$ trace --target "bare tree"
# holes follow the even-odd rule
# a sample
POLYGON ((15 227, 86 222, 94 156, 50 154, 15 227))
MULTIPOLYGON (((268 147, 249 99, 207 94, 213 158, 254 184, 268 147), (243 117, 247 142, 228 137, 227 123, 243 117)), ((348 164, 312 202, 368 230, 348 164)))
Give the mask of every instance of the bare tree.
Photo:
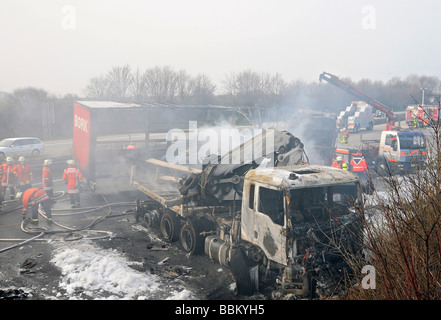
POLYGON ((131 69, 129 65, 123 65, 125 66, 113 67, 112 70, 107 74, 107 78, 109 83, 109 90, 110 98, 119 101, 127 101, 130 95, 130 89, 133 83, 133 76, 131 72, 131 69))
POLYGON ((238 92, 238 94, 247 97, 252 97, 262 93, 262 78, 258 73, 251 70, 245 70, 236 75, 236 85, 238 92))
POLYGON ((177 83, 176 81, 177 87, 177 96, 181 102, 188 100, 191 94, 191 77, 186 71, 182 70, 178 72, 177 77, 177 83))
POLYGON ((236 94, 237 92, 235 81, 235 74, 232 72, 231 72, 225 76, 225 78, 222 83, 222 93, 225 95, 231 96, 236 94))
POLYGON ((95 77, 91 79, 90 79, 89 83, 85 89, 83 93, 87 98, 104 100, 109 98, 109 83, 108 78, 102 75, 101 76, 95 77))
POLYGON ((153 101, 158 102, 173 102, 176 97, 178 86, 178 78, 177 74, 170 66, 166 66, 162 67, 156 66, 156 67, 146 70, 143 75, 143 79, 146 85, 148 95, 153 101))
POLYGON ((206 74, 200 74, 191 80, 190 84, 192 101, 201 104, 208 104, 213 102, 214 94, 217 86, 213 84, 211 80, 206 74))
POLYGON ((283 100, 283 96, 287 93, 288 86, 279 73, 272 75, 268 73, 258 73, 248 69, 239 73, 229 73, 223 83, 223 93, 232 100, 234 104, 240 105, 255 106, 255 105, 270 106, 278 104, 283 100))
POLYGON ((146 84, 142 75, 138 68, 135 73, 133 75, 133 80, 132 85, 130 88, 130 93, 133 99, 137 102, 139 102, 145 100, 147 96, 147 89, 146 84))

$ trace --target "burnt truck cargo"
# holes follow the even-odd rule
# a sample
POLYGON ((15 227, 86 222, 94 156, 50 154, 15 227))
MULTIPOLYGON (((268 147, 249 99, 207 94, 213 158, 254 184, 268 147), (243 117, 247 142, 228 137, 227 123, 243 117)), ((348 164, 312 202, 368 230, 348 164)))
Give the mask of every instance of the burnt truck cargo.
POLYGON ((147 160, 144 165, 132 168, 131 184, 149 196, 147 200, 138 201, 134 212, 138 221, 144 221, 148 227, 157 227, 168 241, 178 241, 184 251, 190 254, 205 254, 220 264, 229 267, 236 282, 238 294, 245 295, 272 288, 297 295, 310 296, 314 295, 314 277, 324 268, 338 268, 345 264, 341 252, 356 252, 360 244, 363 207, 361 197, 362 193, 358 177, 352 173, 330 167, 306 164, 302 141, 287 132, 267 130, 221 157, 213 157, 200 169, 168 163, 153 159, 147 160), (273 138, 272 151, 247 162, 229 163, 224 159, 230 159, 235 151, 243 151, 251 144, 259 149, 270 134, 273 138), (179 174, 184 174, 180 179, 175 177, 179 174), (167 187, 166 181, 173 187, 167 187))

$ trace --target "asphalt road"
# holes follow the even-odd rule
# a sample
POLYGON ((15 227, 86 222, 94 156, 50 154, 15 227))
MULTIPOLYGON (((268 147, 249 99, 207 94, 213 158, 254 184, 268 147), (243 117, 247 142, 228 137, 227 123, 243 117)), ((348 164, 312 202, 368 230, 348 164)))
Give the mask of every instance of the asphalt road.
MULTIPOLYGON (((22 221, 20 203, 14 200, 5 201, 0 212, 0 299, 53 300, 63 300, 78 299, 84 300, 103 299, 127 299, 123 292, 116 296, 111 290, 101 289, 94 291, 79 288, 73 293, 66 289, 66 275, 52 260, 56 251, 69 250, 83 243, 92 242, 97 254, 101 252, 117 253, 126 259, 130 269, 134 269, 146 277, 156 276, 160 284, 156 292, 151 292, 147 297, 132 295, 128 299, 153 299, 180 298, 183 291, 185 300, 191 292, 191 299, 238 299, 229 287, 234 281, 228 269, 215 263, 205 256, 186 256, 177 243, 171 244, 162 241, 156 230, 148 230, 135 220, 133 213, 136 198, 143 199, 147 197, 129 185, 129 169, 125 168, 114 175, 103 175, 98 182, 97 190, 93 192, 86 187, 81 193, 81 209, 70 209, 70 203, 65 184, 61 180, 63 170, 66 166, 65 160, 70 157, 66 153, 70 141, 47 142, 47 153, 32 162, 35 180, 32 186, 41 186, 40 177, 42 159, 48 157, 56 159, 52 167, 55 183, 55 196, 56 202, 53 206, 53 214, 54 224, 48 225, 46 220, 40 215, 38 227, 31 226, 28 220, 22 221)), ((109 267, 116 262, 108 260, 109 267)), ((128 285, 123 279, 121 287, 128 285)), ((113 279, 101 281, 112 283, 113 279)), ((90 274, 85 281, 90 279, 90 274)))
MULTIPOLYGON (((51 261, 54 254, 54 244, 62 244, 69 248, 74 242, 82 241, 74 231, 70 232, 66 227, 76 230, 89 226, 92 221, 99 220, 91 229, 107 231, 113 236, 93 241, 99 248, 115 250, 138 264, 137 270, 145 274, 156 273, 162 276, 164 286, 174 288, 178 285, 175 276, 180 279, 179 285, 195 293, 194 299, 240 299, 228 287, 234 282, 229 271, 204 256, 186 256, 177 244, 162 243, 158 234, 141 226, 136 222, 132 213, 136 199, 143 199, 147 197, 130 186, 128 168, 115 175, 105 176, 98 181, 98 187, 95 194, 86 188, 81 194, 82 200, 82 208, 97 208, 90 211, 73 215, 66 214, 72 212, 66 192, 66 187, 61 180, 63 170, 66 166, 65 160, 71 156, 71 140, 46 141, 46 153, 32 163, 35 178, 34 186, 39 186, 42 161, 46 158, 56 158, 53 169, 55 182, 56 202, 53 207, 54 211, 54 221, 61 225, 48 226, 44 218, 40 218, 39 229, 30 229, 28 224, 23 224, 21 217, 20 204, 15 201, 6 201, 0 213, 0 300, 8 298, 15 299, 41 300, 54 299, 61 300, 106 298, 106 293, 98 292, 94 295, 87 295, 82 292, 67 294, 66 290, 60 287, 60 283, 65 275, 51 261), (177 267, 188 266, 186 273, 182 274, 177 267), (40 235, 44 231, 43 236, 30 242, 24 242, 40 235), (31 261, 35 265, 31 266, 26 261, 31 261), (159 264, 165 259, 166 263, 159 264), (114 206, 108 204, 120 204, 114 206)), ((355 145, 363 139, 378 140, 385 125, 376 125, 373 131, 362 131, 358 134, 350 134, 349 143, 355 145)))

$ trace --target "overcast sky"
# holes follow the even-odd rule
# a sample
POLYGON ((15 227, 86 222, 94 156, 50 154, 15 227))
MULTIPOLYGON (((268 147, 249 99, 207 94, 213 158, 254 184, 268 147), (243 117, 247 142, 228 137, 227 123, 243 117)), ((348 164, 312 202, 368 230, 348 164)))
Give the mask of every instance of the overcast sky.
POLYGON ((96 0, 0 0, 0 91, 10 92, 17 88, 32 86, 58 94, 81 93, 91 78, 108 72, 112 67, 127 64, 142 71, 152 67, 168 65, 177 70, 184 70, 193 75, 205 72, 219 87, 227 74, 250 69, 257 72, 280 73, 287 82, 296 79, 316 82, 321 72, 325 71, 357 81, 363 78, 386 81, 395 76, 402 77, 412 74, 441 76, 441 1, 437 0, 370 0, 305 0, 301 1, 261 0, 128 0, 124 1, 96 0))

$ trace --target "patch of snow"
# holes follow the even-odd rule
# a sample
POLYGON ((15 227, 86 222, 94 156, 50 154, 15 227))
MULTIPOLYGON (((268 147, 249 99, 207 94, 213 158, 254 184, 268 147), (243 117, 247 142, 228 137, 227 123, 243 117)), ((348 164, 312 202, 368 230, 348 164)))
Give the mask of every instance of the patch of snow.
MULTIPOLYGON (((61 269, 62 277, 58 287, 66 291, 65 296, 70 299, 159 299, 189 299, 193 298, 193 294, 176 282, 165 283, 165 280, 156 275, 137 271, 129 266, 134 263, 129 261, 115 250, 105 250, 90 242, 77 241, 72 243, 60 243, 55 246, 54 254, 51 262, 61 269)), ((60 292, 55 295, 60 298, 60 292)))

